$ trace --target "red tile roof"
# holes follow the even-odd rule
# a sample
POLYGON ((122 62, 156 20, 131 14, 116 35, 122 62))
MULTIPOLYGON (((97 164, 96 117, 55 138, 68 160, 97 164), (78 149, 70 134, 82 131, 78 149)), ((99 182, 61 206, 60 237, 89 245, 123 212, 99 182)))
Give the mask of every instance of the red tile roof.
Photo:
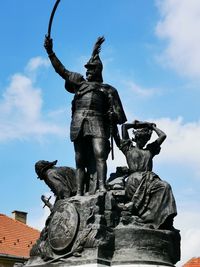
POLYGON ((184 267, 200 267, 200 257, 196 258, 193 258, 191 259, 182 266, 184 267))
POLYGON ((38 238, 40 234, 41 233, 37 230, 32 228, 27 225, 9 217, 5 215, 1 214, 0 215, 0 254, 7 254, 11 256, 26 257, 27 257, 28 259, 30 250, 33 245, 38 238))

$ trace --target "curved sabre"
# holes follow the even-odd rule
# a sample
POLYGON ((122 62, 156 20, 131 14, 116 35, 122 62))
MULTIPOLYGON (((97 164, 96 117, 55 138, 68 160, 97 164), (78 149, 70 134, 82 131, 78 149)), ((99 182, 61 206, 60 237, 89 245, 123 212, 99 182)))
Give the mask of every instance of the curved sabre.
POLYGON ((47 37, 50 38, 51 36, 51 29, 54 16, 55 13, 57 8, 60 1, 61 0, 56 0, 55 4, 51 13, 50 20, 49 18, 48 30, 47 37))

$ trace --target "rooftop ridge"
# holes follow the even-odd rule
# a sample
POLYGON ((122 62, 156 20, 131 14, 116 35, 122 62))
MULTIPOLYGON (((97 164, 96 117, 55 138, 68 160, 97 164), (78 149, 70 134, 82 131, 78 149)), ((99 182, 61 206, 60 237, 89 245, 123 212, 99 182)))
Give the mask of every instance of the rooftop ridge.
POLYGON ((20 257, 29 257, 30 250, 40 235, 40 231, 32 227, 6 215, 0 213, 0 254, 4 255, 8 255, 20 257))
POLYGON ((1 214, 0 212, 0 216, 3 216, 10 220, 15 221, 13 222, 18 223, 22 225, 32 229, 39 232, 40 234, 40 231, 38 229, 34 228, 33 227, 19 221, 15 219, 4 214, 1 214))

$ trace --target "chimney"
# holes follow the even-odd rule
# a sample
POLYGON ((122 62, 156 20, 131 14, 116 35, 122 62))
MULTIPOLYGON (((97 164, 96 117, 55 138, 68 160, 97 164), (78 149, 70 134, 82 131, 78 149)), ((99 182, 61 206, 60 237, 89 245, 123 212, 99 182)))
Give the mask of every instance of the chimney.
POLYGON ((27 218, 27 212, 20 211, 14 210, 12 213, 15 220, 19 221, 25 224, 26 224, 27 218))

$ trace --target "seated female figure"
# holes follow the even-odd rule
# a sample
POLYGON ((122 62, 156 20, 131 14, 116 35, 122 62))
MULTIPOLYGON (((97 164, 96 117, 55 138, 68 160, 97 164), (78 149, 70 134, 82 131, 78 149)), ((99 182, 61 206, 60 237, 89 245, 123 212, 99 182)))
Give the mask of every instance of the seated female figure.
POLYGON ((146 224, 155 229, 173 229, 173 218, 177 215, 175 200, 170 185, 166 182, 161 180, 157 174, 152 171, 153 163, 153 157, 160 153, 161 145, 166 138, 166 136, 164 132, 157 128, 155 124, 147 122, 134 121, 133 123, 127 123, 122 125, 122 133, 121 150, 124 154, 126 158, 130 173, 127 179, 125 191, 128 202, 122 209, 128 209, 132 211, 132 215, 138 216, 140 222, 146 224), (154 142, 147 144, 151 137, 153 131, 157 134, 158 138, 154 142), (133 128, 134 139, 129 139, 128 129, 130 129, 133 128))

